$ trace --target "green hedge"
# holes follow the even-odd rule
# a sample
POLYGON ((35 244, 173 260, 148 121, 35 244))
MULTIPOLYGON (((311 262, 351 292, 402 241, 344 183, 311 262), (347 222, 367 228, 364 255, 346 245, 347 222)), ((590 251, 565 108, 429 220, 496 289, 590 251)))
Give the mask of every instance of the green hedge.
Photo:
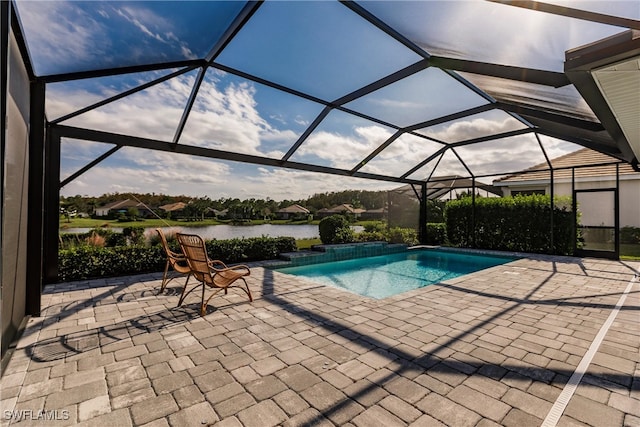
POLYGON ((388 239, 389 243, 402 243, 406 244, 410 246, 416 245, 419 243, 418 239, 418 235, 416 230, 412 228, 393 227, 388 230, 388 239))
POLYGON ((427 228, 426 245, 443 245, 446 241, 446 223, 427 223, 427 228))
MULTIPOLYGON (((542 253, 551 253, 565 255, 571 254, 573 250, 573 213, 566 207, 571 205, 562 201, 556 201, 554 209, 554 248, 550 243, 550 196, 542 195, 532 195, 500 198, 477 198, 475 212, 475 248, 542 253)), ((474 235, 473 224, 473 209, 471 197, 449 202, 445 211, 446 233, 449 243, 454 246, 463 247, 472 247, 474 235)))
MULTIPOLYGON (((81 246, 60 250, 58 258, 58 277, 60 281, 68 281, 102 277, 112 277, 142 273, 163 271, 166 261, 166 257, 161 247, 157 245, 149 247, 140 245, 108 248, 81 246)), ((206 241, 207 250, 211 258, 222 260, 227 263, 232 263, 265 260, 277 258, 281 252, 291 252, 296 250, 295 238, 289 237, 281 237, 275 238, 262 237, 256 238, 206 241)), ((179 250, 174 239, 168 243, 175 250, 179 250)))
POLYGON ((620 229, 620 243, 625 244, 640 244, 640 227, 625 226, 620 229))
POLYGON ((138 245, 136 246, 123 246, 108 248, 103 247, 81 246, 59 251, 58 260, 58 277, 60 281, 68 281, 102 277, 113 277, 134 274, 162 271, 165 265, 166 259, 163 250, 160 246, 149 247, 138 245))

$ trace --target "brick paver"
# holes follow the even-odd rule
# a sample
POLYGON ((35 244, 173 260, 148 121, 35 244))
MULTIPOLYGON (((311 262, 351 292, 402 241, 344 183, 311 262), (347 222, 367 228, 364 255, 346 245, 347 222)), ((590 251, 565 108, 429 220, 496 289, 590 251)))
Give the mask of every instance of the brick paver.
MULTIPOLYGON (((181 425, 260 426, 345 425, 349 426, 398 425, 515 426, 540 425, 624 290, 640 263, 539 256, 529 256, 511 263, 378 301, 253 265, 249 283, 255 299, 251 304, 233 292, 212 299, 207 317, 198 316, 197 295, 176 309, 178 286, 158 295, 161 274, 154 274, 60 284, 44 289, 42 317, 31 318, 2 377, 0 400, 4 413, 3 426, 13 424, 24 411, 54 411, 67 417, 56 425, 172 426, 181 425)), ((640 425, 640 398, 637 382, 640 347, 639 296, 637 282, 560 420, 560 425, 614 426, 640 425)), ((17 425, 40 425, 33 421, 17 425)))

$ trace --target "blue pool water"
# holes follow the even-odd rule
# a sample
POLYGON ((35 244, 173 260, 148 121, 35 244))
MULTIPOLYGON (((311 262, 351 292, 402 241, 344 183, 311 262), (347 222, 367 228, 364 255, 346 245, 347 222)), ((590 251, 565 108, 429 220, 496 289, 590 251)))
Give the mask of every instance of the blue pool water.
POLYGON ((332 286, 336 286, 362 295, 379 299, 426 286, 463 275, 512 261, 517 258, 508 257, 468 254, 435 250, 412 250, 407 252, 388 255, 293 267, 279 268, 278 271, 289 274, 303 276, 319 283, 332 286))

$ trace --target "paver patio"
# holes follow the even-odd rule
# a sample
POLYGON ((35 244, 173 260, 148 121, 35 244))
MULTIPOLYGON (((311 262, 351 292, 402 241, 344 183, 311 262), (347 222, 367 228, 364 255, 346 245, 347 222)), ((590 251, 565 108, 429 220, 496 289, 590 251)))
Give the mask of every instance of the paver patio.
POLYGON ((253 265, 249 284, 256 300, 250 304, 240 292, 213 299, 207 317, 199 317, 196 296, 177 309, 180 278, 170 283, 165 294, 156 295, 162 278, 157 274, 59 284, 44 289, 42 317, 30 319, 1 381, 3 425, 172 426, 298 426, 305 425, 526 426, 541 425, 626 289, 627 295, 557 425, 640 426, 640 286, 634 277, 640 263, 534 256, 386 299, 374 300, 253 265))

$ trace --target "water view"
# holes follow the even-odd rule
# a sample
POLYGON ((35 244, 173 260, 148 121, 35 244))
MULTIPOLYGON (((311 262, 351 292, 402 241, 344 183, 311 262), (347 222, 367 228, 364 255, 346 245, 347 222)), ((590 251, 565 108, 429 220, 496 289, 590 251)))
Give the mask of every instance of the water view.
MULTIPOLYGON (((296 239, 315 238, 319 237, 318 225, 313 224, 291 225, 262 224, 260 225, 240 226, 228 225, 215 225, 199 227, 182 227, 178 226, 170 227, 161 227, 165 233, 174 233, 179 232, 184 233, 197 234, 206 239, 218 239, 222 240, 236 238, 245 238, 266 236, 273 237, 288 236, 296 239)), ((69 228, 61 230, 61 233, 83 233, 92 230, 88 228, 69 228)), ((353 226, 354 232, 359 232, 363 230, 363 226, 353 226)), ((154 228, 147 228, 144 233, 147 235, 154 233, 154 228)), ((123 230, 113 227, 112 230, 117 231, 123 230)))

